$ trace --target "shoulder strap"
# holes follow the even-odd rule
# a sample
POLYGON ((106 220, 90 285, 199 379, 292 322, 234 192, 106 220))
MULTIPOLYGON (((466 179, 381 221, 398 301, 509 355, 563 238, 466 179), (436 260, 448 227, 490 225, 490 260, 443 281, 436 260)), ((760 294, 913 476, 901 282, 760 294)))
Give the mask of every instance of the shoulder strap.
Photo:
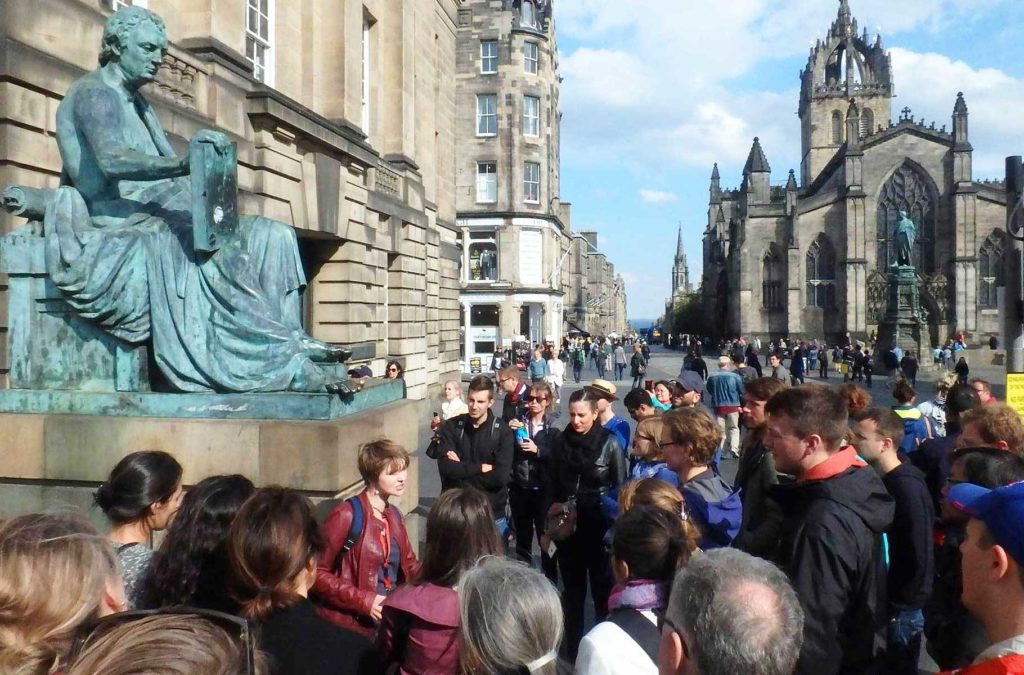
POLYGON ((364 526, 364 515, 362 505, 358 496, 347 498, 346 502, 351 504, 353 511, 353 517, 351 525, 340 553, 339 558, 353 548, 361 536, 364 526))
POLYGON ((611 613, 607 620, 621 629, 635 642, 641 647, 654 664, 658 664, 658 655, 661 639, 661 635, 656 626, 637 610, 630 608, 624 608, 611 613))

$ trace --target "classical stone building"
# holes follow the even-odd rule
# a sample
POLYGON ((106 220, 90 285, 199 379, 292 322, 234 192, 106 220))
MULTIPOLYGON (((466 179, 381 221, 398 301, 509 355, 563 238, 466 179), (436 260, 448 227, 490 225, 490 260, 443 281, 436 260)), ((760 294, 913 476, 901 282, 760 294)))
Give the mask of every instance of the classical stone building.
POLYGON ((565 313, 567 332, 577 331, 594 335, 622 334, 627 327, 626 298, 624 280, 614 272, 614 265, 598 247, 598 232, 589 230, 572 233, 569 255, 569 284, 565 291, 566 302, 565 313))
POLYGON ((560 265, 570 242, 567 237, 570 205, 559 201, 559 70, 551 2, 528 0, 468 0, 458 13, 456 129, 456 203, 462 257, 460 302, 463 310, 463 364, 466 371, 486 369, 494 350, 521 339, 532 343, 560 339, 562 331, 563 291, 560 265))
MULTIPOLYGON (((279 0, 134 0, 163 16, 171 46, 157 80, 146 92, 174 146, 181 152, 196 129, 213 128, 227 133, 238 145, 240 210, 286 222, 297 230, 309 284, 305 297, 305 327, 315 337, 356 347, 356 361, 369 362, 379 374, 387 357, 405 362, 409 397, 420 398, 459 367, 458 273, 461 258, 455 226, 455 83, 456 27, 461 0, 308 0, 302 3, 279 0)), ((54 138, 54 112, 72 81, 95 67, 104 21, 127 0, 21 0, 0 3, 0 185, 57 186, 61 164, 54 138)), ((0 216, 0 233, 21 225, 6 214, 0 216)), ((6 339, 0 339, 0 377, 6 367, 6 339)), ((6 326, 7 299, 0 296, 0 326, 6 326)))
POLYGON ((877 330, 886 309, 886 272, 895 261, 892 231, 904 210, 918 227, 913 256, 930 333, 921 341, 933 344, 960 330, 979 340, 999 332, 997 289, 1003 285, 1005 192, 1003 184, 973 179, 968 107, 963 94, 953 101, 951 127, 924 123, 905 108, 892 120, 893 81, 890 58, 878 36, 873 40, 860 31, 846 0, 841 0, 838 15, 825 38, 813 47, 801 79, 800 109, 802 152, 799 185, 794 170, 783 185, 773 185, 767 156, 756 137, 743 171, 740 189, 722 189, 717 163, 711 177, 708 220, 703 243, 702 299, 710 326, 721 335, 836 339, 846 333, 863 338, 877 330))

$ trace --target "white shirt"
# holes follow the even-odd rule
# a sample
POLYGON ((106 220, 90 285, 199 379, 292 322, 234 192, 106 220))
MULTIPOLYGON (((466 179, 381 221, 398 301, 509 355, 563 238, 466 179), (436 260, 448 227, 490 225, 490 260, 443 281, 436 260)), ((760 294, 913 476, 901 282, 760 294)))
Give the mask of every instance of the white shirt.
POLYGON ((548 365, 550 382, 557 387, 562 387, 565 371, 565 365, 560 359, 555 358, 547 361, 548 365))
MULTIPOLYGON (((615 624, 606 621, 597 624, 581 641, 574 671, 579 675, 657 675, 658 667, 638 644, 624 631, 615 624)), ((641 611, 643 616, 656 625, 656 618, 651 611, 641 611)))
POLYGON ((449 401, 442 401, 441 406, 442 420, 446 421, 457 415, 468 413, 468 408, 465 402, 460 397, 449 401))

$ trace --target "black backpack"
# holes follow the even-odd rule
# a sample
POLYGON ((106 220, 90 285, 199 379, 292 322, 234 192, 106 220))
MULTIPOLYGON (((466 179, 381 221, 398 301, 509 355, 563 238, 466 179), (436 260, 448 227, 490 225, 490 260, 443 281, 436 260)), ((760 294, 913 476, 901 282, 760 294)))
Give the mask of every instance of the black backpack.
POLYGON ((637 610, 630 608, 622 608, 611 613, 607 620, 621 629, 635 642, 642 648, 654 664, 658 664, 658 655, 661 639, 661 634, 653 623, 637 610))

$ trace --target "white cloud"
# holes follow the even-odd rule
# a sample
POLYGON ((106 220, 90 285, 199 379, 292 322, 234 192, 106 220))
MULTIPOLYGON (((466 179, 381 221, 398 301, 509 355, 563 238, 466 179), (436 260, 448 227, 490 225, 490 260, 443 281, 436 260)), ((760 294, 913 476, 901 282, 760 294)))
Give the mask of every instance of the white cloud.
POLYGON ((669 192, 647 189, 641 189, 639 192, 641 200, 645 203, 650 204, 666 204, 678 202, 678 197, 674 194, 669 192))

